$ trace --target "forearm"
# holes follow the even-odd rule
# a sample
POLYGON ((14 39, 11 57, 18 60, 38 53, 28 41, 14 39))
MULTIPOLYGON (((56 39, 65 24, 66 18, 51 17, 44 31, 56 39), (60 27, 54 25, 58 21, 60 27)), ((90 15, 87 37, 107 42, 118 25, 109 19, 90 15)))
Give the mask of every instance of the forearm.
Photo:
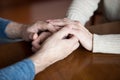
POLYGON ((80 21, 82 25, 86 25, 85 24, 93 14, 96 9, 97 9, 98 5, 98 3, 101 1, 99 0, 73 0, 73 1, 67 13, 67 18, 74 20, 76 20, 80 21))
POLYGON ((13 39, 23 38, 22 37, 22 31, 24 28, 25 26, 26 28, 26 25, 14 22, 10 22, 7 26, 5 30, 6 35, 10 38, 13 39))
POLYGON ((28 27, 26 25, 14 22, 6 19, 0 18, 0 38, 10 38, 11 39, 22 38, 22 34, 21 33, 24 29, 24 28, 28 27))
POLYGON ((94 34, 93 45, 93 52, 95 53, 99 52, 106 53, 111 53, 120 54, 120 34, 116 34, 112 35, 114 34, 106 35, 98 35, 94 34))
POLYGON ((47 67, 56 62, 56 60, 52 59, 53 58, 49 56, 48 53, 40 53, 42 52, 39 53, 39 52, 29 58, 32 60, 34 65, 35 65, 35 74, 37 74, 42 71, 46 69, 47 67))

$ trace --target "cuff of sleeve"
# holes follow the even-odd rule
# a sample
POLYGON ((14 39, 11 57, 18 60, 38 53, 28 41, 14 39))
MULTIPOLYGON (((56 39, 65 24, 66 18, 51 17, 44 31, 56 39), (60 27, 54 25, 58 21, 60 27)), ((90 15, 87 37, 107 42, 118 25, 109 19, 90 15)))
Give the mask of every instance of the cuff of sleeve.
POLYGON ((110 34, 112 35, 100 35, 94 34, 93 45, 93 52, 96 53, 100 52, 103 53, 107 53, 120 54, 120 35, 115 34, 117 35, 113 34, 115 35, 110 34))
POLYGON ((5 32, 5 30, 7 26, 11 21, 9 20, 5 20, 7 19, 0 18, 0 38, 8 38, 8 37, 5 32))
POLYGON ((76 20, 80 21, 82 25, 85 25, 86 23, 90 18, 93 14, 96 9, 97 9, 98 5, 98 3, 101 1, 99 0, 73 0, 72 4, 71 5, 68 10, 67 15, 66 13, 67 18, 74 20, 76 20))
POLYGON ((81 24, 84 25, 86 25, 84 24, 88 21, 83 18, 83 15, 79 15, 79 18, 77 14, 69 14, 69 16, 67 16, 68 19, 80 21, 81 24))
POLYGON ((6 80, 33 80, 35 76, 35 70, 34 65, 32 61, 33 60, 27 59, 24 60, 12 65, 0 70, 0 80, 4 78, 6 80))
POLYGON ((20 62, 17 64, 19 68, 21 68, 20 72, 22 73, 22 76, 20 76, 24 78, 21 80, 33 80, 35 76, 35 68, 33 63, 31 59, 26 59, 24 60, 21 62, 20 62))

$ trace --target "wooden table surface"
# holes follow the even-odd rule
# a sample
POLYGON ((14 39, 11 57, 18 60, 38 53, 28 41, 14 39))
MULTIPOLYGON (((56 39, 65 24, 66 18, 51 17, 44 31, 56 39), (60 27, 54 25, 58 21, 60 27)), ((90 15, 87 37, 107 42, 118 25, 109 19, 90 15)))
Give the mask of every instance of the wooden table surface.
MULTIPOLYGON (((35 80, 120 80, 120 55, 104 54, 97 54, 99 53, 94 54, 90 52, 87 51, 81 47, 80 47, 69 56, 63 60, 57 62, 46 69, 42 72, 37 75, 36 74, 35 80)), ((21 60, 33 54, 31 50, 31 45, 29 43, 23 42, 16 42, 18 43, 14 43, 2 45, 0 47, 0 68, 2 68, 9 65, 21 60)))

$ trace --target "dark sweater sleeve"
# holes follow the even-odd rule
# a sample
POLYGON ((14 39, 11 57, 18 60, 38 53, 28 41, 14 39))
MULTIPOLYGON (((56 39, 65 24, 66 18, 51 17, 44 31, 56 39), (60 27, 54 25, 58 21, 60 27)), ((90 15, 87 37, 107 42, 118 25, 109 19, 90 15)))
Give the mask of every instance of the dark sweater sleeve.
POLYGON ((0 18, 0 38, 8 38, 5 32, 5 30, 7 26, 11 21, 9 20, 5 20, 7 19, 0 18))
POLYGON ((28 59, 26 59, 22 61, 7 67, 0 70, 0 80, 33 80, 35 76, 34 64, 33 64, 32 60, 28 59))

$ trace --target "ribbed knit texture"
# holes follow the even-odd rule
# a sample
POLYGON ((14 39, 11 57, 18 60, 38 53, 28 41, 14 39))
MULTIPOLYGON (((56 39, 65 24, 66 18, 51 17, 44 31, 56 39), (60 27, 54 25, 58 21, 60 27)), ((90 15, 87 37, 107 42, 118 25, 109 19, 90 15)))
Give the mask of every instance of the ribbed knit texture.
MULTIPOLYGON (((67 18, 74 20, 76 20, 81 21, 79 22, 83 25, 85 25, 85 24, 90 18, 93 14, 96 9, 98 8, 98 3, 102 0, 73 0, 73 1, 69 9, 67 14, 67 18)), ((120 35, 94 35, 93 51, 94 52, 112 53, 116 53, 116 54, 120 53, 120 35)), ((120 20, 120 0, 103 0, 104 4, 103 2, 104 6, 105 12, 107 18, 112 21, 113 20, 120 20)))
POLYGON ((95 52, 109 53, 120 54, 120 34, 119 34, 114 35, 116 34, 112 35, 114 34, 107 35, 100 35, 94 34, 93 47, 93 52, 97 53, 95 52))
POLYGON ((33 60, 28 59, 26 59, 17 63, 7 67, 0 70, 0 80, 33 80, 35 76, 35 72, 34 68, 35 70, 34 65, 32 61, 33 60))
POLYGON ((73 0, 73 1, 69 9, 67 14, 67 18, 74 20, 76 20, 80 21, 82 25, 86 25, 85 24, 90 18, 93 14, 96 9, 98 8, 98 2, 99 4, 100 0, 73 0))

